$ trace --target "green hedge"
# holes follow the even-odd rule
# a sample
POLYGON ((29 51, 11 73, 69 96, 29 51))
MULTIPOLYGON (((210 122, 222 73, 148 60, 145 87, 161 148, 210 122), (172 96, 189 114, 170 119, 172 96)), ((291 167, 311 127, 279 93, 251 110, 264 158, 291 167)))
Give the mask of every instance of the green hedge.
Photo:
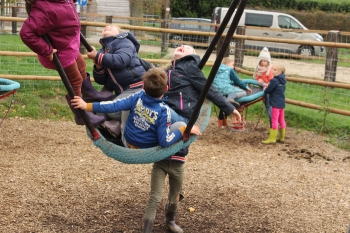
POLYGON ((270 0, 266 1, 256 0, 249 0, 247 4, 248 7, 258 8, 265 9, 276 9, 274 10, 287 9, 301 11, 320 11, 331 12, 346 13, 350 12, 350 2, 336 2, 332 1, 324 2, 309 0, 310 1, 292 0, 285 1, 277 0, 270 0))

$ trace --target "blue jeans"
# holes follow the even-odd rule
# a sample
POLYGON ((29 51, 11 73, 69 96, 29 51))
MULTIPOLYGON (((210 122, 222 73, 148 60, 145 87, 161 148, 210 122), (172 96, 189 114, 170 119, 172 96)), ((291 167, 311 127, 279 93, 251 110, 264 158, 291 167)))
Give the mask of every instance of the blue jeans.
POLYGON ((180 115, 173 110, 174 109, 168 108, 170 109, 171 117, 171 124, 174 124, 176 122, 185 122, 187 125, 189 121, 189 119, 180 115))

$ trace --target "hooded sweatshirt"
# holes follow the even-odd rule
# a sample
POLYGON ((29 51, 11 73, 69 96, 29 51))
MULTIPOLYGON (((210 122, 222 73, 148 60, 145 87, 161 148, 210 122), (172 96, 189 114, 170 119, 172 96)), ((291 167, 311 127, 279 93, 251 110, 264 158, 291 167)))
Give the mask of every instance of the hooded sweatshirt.
POLYGON ((28 17, 24 22, 20 31, 20 36, 24 44, 25 44, 34 52, 38 54, 38 58, 40 62, 45 68, 56 69, 55 63, 46 57, 53 52, 53 49, 57 49, 57 54, 63 68, 65 68, 73 64, 76 60, 79 52, 80 42, 80 22, 78 14, 76 11, 73 0, 36 0, 35 3, 31 4, 31 11, 28 17), (47 34, 53 46, 49 46, 41 36, 47 34))
POLYGON ((213 86, 218 89, 221 93, 221 94, 226 95, 233 93, 241 92, 248 89, 246 84, 240 80, 235 71, 230 67, 224 64, 221 64, 218 70, 214 80, 213 82, 213 86))
MULTIPOLYGON (((169 89, 164 95, 165 101, 173 110, 183 117, 190 118, 198 99, 200 95, 203 90, 207 80, 198 66, 200 59, 198 55, 188 55, 174 61, 171 67, 167 70, 168 78, 168 85, 169 89), (181 106, 181 98, 181 94, 183 103, 181 106)), ((211 86, 208 93, 206 97, 221 109, 227 116, 231 114, 235 108, 233 106, 215 87, 211 86)))

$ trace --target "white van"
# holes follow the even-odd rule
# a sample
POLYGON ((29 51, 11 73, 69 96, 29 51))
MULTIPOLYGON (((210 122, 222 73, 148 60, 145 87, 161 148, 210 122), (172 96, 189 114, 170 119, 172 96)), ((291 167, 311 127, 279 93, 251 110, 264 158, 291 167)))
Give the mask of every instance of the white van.
MULTIPOLYGON (((270 28, 277 29, 296 29, 309 30, 293 16, 284 13, 252 10, 244 10, 244 12, 237 26, 247 26, 260 27, 259 29, 247 28, 245 34, 248 36, 252 36, 270 38, 289 39, 313 41, 323 41, 323 37, 316 33, 294 32, 290 30, 269 30, 270 28)), ((251 48, 259 50, 266 46, 271 51, 282 52, 306 55, 317 55, 315 56, 323 55, 324 51, 324 47, 293 44, 262 41, 245 40, 245 48, 251 48)), ((228 10, 226 7, 216 7, 213 12, 211 22, 215 24, 221 24, 228 10)), ((231 24, 235 13, 234 12, 228 24, 231 24)), ((214 31, 216 32, 218 28, 214 26, 214 31)), ((227 32, 228 28, 224 31, 227 32)))

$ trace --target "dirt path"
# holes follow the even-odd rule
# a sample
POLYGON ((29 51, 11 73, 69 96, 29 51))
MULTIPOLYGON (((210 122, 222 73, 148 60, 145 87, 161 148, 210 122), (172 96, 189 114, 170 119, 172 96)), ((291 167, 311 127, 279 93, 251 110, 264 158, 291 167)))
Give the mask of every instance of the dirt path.
MULTIPOLYGON (((278 233, 310 233, 319 232, 336 233, 345 232, 350 222, 349 170, 350 153, 336 148, 325 142, 326 138, 309 132, 288 128, 285 144, 263 145, 258 142, 267 137, 265 126, 252 131, 253 122, 248 122, 247 130, 239 133, 217 128, 216 118, 213 117, 202 136, 192 144, 185 164, 184 200, 181 204, 176 217, 178 224, 188 233, 245 233, 249 232, 278 233), (194 213, 189 211, 190 207, 195 209, 194 213)), ((133 165, 123 164, 104 155, 99 149, 94 147, 86 134, 85 128, 70 122, 22 119, 6 119, 1 126, 0 151, 0 232, 12 232, 113 233, 141 233, 144 209, 148 199, 151 165, 133 165)), ((163 208, 167 200, 168 187, 166 184, 153 229, 154 233, 165 233, 163 208)))

